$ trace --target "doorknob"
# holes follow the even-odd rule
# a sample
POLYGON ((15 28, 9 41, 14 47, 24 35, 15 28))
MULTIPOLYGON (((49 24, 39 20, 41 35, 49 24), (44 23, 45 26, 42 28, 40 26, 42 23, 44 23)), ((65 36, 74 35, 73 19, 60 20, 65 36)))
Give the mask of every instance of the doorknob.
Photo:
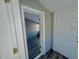
POLYGON ((13 54, 16 54, 18 52, 17 48, 13 48, 13 54))
POLYGON ((78 43, 78 41, 75 42, 78 43))

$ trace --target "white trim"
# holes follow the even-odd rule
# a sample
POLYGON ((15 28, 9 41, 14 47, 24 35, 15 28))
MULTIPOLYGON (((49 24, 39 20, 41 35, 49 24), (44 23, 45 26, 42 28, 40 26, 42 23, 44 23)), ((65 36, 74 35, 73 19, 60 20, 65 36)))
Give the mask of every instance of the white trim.
MULTIPOLYGON (((11 41, 12 45, 12 49, 14 48, 18 48, 17 43, 16 33, 15 28, 14 21, 13 14, 12 10, 11 5, 10 3, 6 3, 7 12, 8 12, 9 24, 11 32, 11 37, 12 37, 11 41)), ((12 54, 15 59, 19 59, 19 57, 20 57, 18 52, 15 54, 12 53, 12 54)), ((12 50, 12 51, 13 51, 14 50, 12 50)))
POLYGON ((24 40, 25 42, 24 42, 26 45, 26 49, 25 47, 26 51, 26 55, 27 59, 29 58, 28 55, 28 54, 27 41, 26 42, 27 37, 26 38, 26 34, 25 30, 26 32, 25 27, 24 15, 24 11, 27 12, 33 13, 39 15, 40 15, 41 19, 42 19, 40 23, 41 25, 39 26, 43 29, 41 31, 40 29, 41 35, 41 42, 40 40, 41 44, 41 52, 35 59, 39 57, 44 54, 45 54, 45 16, 44 12, 39 11, 26 6, 22 5, 21 4, 21 8, 22 18, 22 23, 24 36, 24 40))
POLYGON ((34 9, 24 5, 21 5, 22 8, 28 12, 31 12, 31 10, 37 14, 44 14, 44 12, 34 9))
POLYGON ((25 51, 26 57, 28 59, 29 59, 28 54, 27 44, 26 37, 27 39, 26 34, 25 26, 24 15, 24 8, 21 7, 21 12, 22 18, 22 22, 23 34, 24 40, 23 38, 24 42, 24 46, 26 46, 25 49, 26 53, 25 51))
POLYGON ((20 14, 19 1, 17 0, 11 0, 11 3, 10 1, 11 5, 12 11, 14 23, 15 30, 17 43, 18 50, 19 58, 22 59, 26 59, 25 56, 24 44, 23 40, 23 36, 21 23, 21 18, 20 14))

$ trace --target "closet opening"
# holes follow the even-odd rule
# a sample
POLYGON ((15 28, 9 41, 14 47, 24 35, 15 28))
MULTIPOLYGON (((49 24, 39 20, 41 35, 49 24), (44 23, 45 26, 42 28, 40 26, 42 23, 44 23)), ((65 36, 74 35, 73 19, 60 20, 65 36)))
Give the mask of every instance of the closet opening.
POLYGON ((25 46, 26 58, 31 59, 38 59, 41 55, 45 54, 45 28, 44 17, 44 13, 34 9, 24 6, 21 7, 22 21, 23 34, 24 40, 24 46, 25 44, 24 48, 25 46))

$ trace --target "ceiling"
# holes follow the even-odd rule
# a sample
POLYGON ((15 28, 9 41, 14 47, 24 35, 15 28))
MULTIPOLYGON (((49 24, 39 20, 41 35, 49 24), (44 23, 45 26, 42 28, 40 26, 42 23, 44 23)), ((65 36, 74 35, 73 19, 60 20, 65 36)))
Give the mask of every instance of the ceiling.
POLYGON ((38 0, 40 3, 50 11, 53 12, 61 9, 66 8, 70 6, 77 5, 78 1, 76 0, 38 0))

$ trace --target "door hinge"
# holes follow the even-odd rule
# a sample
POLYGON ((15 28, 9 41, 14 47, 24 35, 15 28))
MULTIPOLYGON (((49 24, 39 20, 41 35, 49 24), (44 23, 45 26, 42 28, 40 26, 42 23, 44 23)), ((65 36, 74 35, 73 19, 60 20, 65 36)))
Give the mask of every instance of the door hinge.
POLYGON ((5 3, 10 3, 10 0, 5 0, 5 3))
POLYGON ((13 54, 15 54, 19 51, 18 50, 17 48, 13 48, 13 54))

